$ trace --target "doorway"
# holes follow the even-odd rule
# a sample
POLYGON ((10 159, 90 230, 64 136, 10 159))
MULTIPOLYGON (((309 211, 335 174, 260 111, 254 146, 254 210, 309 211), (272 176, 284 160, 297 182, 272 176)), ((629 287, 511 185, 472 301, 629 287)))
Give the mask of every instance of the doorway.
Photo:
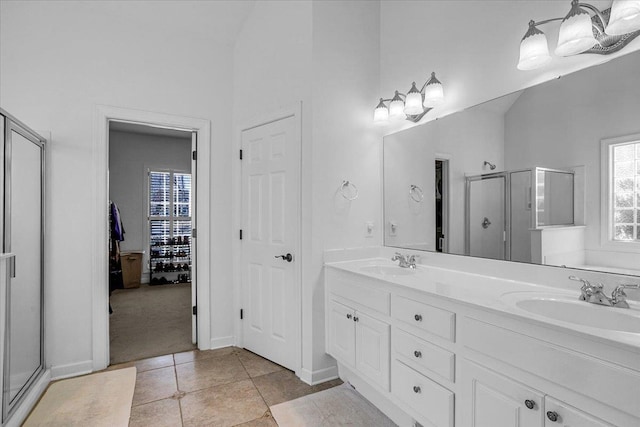
POLYGON ((448 253, 448 239, 449 215, 448 211, 449 201, 449 159, 435 159, 435 220, 436 224, 435 231, 435 247, 437 252, 443 252, 448 253))
POLYGON ((194 238, 196 193, 195 155, 197 139, 194 131, 119 121, 109 121, 109 257, 109 278, 110 310, 109 323, 110 363, 114 364, 195 349, 197 337, 196 323, 195 244, 194 238))
POLYGON ((299 124, 300 119, 298 113, 278 118, 259 125, 244 129, 241 134, 241 190, 242 194, 241 275, 242 289, 241 308, 243 347, 293 371, 300 370, 300 312, 301 262, 300 258, 300 178, 301 144, 299 124))

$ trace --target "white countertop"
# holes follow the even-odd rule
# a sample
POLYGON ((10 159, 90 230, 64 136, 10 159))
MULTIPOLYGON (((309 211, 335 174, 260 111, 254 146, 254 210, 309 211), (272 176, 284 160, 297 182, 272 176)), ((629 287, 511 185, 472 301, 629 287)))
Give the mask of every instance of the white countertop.
MULTIPOLYGON (((362 275, 448 299, 457 302, 466 304, 535 322, 544 326, 577 334, 599 341, 604 340, 610 344, 617 344, 636 352, 640 352, 640 333, 613 330, 553 319, 524 310, 514 304, 514 294, 526 292, 541 296, 577 301, 580 294, 580 283, 576 283, 575 291, 549 286, 535 284, 522 281, 505 279, 419 264, 412 275, 392 275, 363 271, 363 267, 371 266, 400 267, 386 258, 370 258, 356 260, 324 263, 327 267, 362 275)), ((623 316, 627 315, 632 316, 632 320, 640 322, 640 303, 629 301, 630 309, 607 307, 581 302, 588 305, 595 317, 599 310, 614 310, 623 316)))

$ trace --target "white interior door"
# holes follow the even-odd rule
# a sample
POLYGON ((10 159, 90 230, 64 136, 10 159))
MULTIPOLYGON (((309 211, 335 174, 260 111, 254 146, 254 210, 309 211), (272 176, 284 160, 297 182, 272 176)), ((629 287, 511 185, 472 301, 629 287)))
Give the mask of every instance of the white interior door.
POLYGON ((469 240, 470 256, 498 259, 505 259, 506 228, 505 217, 505 177, 501 176, 493 178, 471 181, 469 201, 469 217, 470 221, 469 240))
MULTIPOLYGON (((196 216, 197 192, 197 168, 196 155, 192 155, 191 170, 191 219, 192 229, 196 230, 196 234, 192 232, 190 254, 191 252, 191 288, 192 312, 192 343, 196 345, 198 340, 197 327, 197 255, 196 250, 197 220, 196 216)), ((192 132, 192 153, 197 153, 197 132, 192 132)))
POLYGON ((297 129, 295 115, 242 131, 242 216, 243 230, 241 271, 242 275, 243 338, 245 348, 294 371, 297 367, 299 344, 299 310, 300 262, 298 258, 300 243, 300 139, 297 129))

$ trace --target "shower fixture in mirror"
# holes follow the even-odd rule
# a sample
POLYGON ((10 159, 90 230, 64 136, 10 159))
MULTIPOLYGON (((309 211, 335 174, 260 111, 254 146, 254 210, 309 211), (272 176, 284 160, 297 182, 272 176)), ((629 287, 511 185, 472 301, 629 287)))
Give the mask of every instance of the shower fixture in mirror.
POLYGON ((640 276, 640 111, 640 50, 596 66, 502 97, 409 129, 384 137, 384 244, 388 246, 522 262, 587 269, 640 276), (425 196, 420 198, 407 188, 420 188, 425 196))
POLYGON ((558 41, 554 53, 558 56, 570 56, 583 53, 610 54, 621 49, 640 34, 640 0, 614 0, 610 8, 602 11, 592 5, 576 0, 572 0, 570 9, 566 16, 538 21, 531 20, 527 31, 523 37, 520 46, 520 58, 517 66, 518 70, 533 70, 544 66, 552 60, 550 55, 546 35, 537 27, 555 21, 562 21, 559 28, 558 41), (593 13, 592 17, 589 12, 593 13))

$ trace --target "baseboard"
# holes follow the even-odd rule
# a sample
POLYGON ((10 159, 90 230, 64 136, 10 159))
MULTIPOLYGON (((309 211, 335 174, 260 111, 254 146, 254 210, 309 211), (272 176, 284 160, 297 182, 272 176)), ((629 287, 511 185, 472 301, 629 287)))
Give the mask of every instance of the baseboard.
MULTIPOLYGON (((235 337, 233 336, 229 336, 227 337, 215 338, 211 339, 210 346, 208 349, 215 349, 227 347, 236 345, 235 344, 235 337)), ((206 348, 202 348, 199 344, 198 347, 201 350, 207 350, 206 348)))
POLYGON ((318 384, 334 379, 338 378, 338 370, 337 366, 330 367, 318 370, 312 371, 302 368, 298 373, 300 379, 304 382, 310 385, 314 385, 318 384))
POLYGON ((62 379, 72 377, 89 373, 93 372, 93 363, 92 359, 87 361, 84 361, 65 365, 53 366, 50 368, 51 372, 51 379, 54 380, 62 379))
POLYGON ((6 422, 3 426, 6 427, 17 427, 21 426, 48 386, 51 380, 51 371, 47 369, 33 385, 18 408, 6 422))
POLYGON ((358 393, 359 393, 388 417, 396 424, 401 427, 407 427, 414 426, 414 419, 408 414, 401 409, 380 391, 369 384, 353 371, 339 363, 340 378, 344 381, 350 383, 358 393))

